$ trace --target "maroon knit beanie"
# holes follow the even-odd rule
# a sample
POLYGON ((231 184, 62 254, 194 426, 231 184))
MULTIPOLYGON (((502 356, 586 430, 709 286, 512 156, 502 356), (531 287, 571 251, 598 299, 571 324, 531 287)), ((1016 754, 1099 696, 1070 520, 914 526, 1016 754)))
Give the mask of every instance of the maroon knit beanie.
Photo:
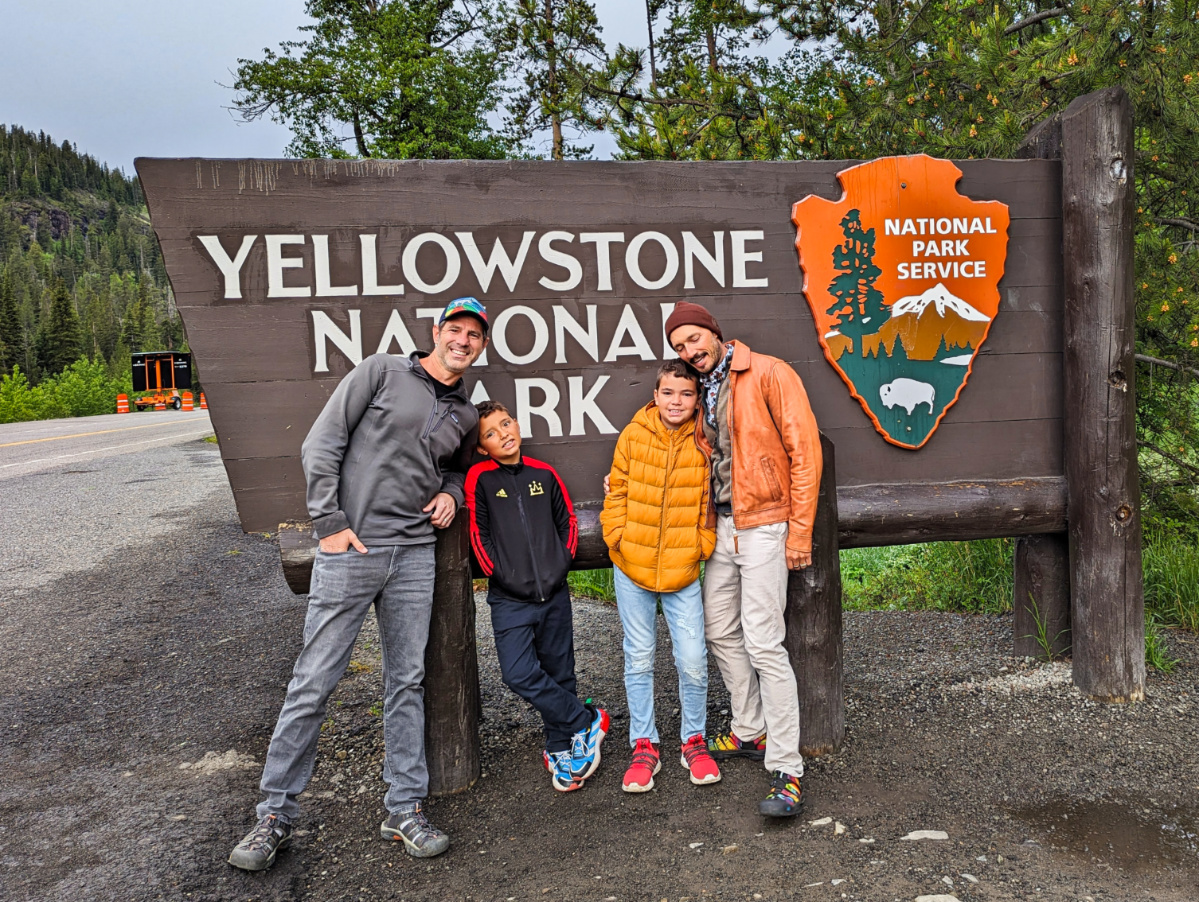
POLYGON ((668 342, 674 330, 681 326, 688 325, 700 326, 713 332, 719 340, 723 341, 723 336, 719 325, 716 320, 708 310, 697 304, 683 301, 677 304, 665 322, 665 332, 668 342))

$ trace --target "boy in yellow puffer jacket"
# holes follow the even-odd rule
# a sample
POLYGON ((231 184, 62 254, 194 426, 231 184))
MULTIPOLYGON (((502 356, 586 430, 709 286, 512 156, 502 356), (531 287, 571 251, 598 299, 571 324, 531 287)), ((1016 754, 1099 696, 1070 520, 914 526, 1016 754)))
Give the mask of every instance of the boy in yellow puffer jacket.
POLYGON ((601 523, 613 564, 617 603, 624 632, 625 684, 629 707, 632 762, 623 779, 623 789, 628 792, 649 791, 660 768, 659 737, 654 719, 653 680, 657 609, 659 601, 670 632, 679 679, 681 722, 681 765, 689 770, 692 784, 719 782, 721 774, 705 742, 708 670, 699 564, 711 554, 715 543, 715 518, 709 501, 710 479, 707 458, 696 442, 697 377, 678 359, 659 368, 653 401, 639 411, 618 438, 601 523))

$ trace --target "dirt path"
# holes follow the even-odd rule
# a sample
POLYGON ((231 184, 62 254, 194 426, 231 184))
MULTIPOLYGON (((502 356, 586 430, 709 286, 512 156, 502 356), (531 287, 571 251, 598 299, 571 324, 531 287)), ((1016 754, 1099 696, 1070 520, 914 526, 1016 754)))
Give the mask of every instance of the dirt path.
MULTIPOLYGON (((754 811, 766 783, 760 766, 734 761, 718 785, 694 788, 668 754, 655 791, 634 797, 619 791, 626 750, 618 623, 612 608, 583 602, 575 607, 581 689, 613 712, 614 728, 599 775, 580 793, 556 794, 539 764, 540 736, 533 713, 500 685, 485 605, 480 608, 485 776, 469 792, 430 803, 430 814, 454 839, 449 854, 418 863, 376 838, 382 795, 378 663, 369 632, 335 697, 297 842, 268 873, 244 875, 223 863, 229 849, 252 821, 258 771, 300 637, 304 606, 284 586, 271 541, 241 534, 217 469, 212 492, 160 532, 151 548, 125 548, 85 571, 65 575, 19 598, 0 597, 0 899, 621 900, 699 899, 912 900, 922 894, 950 894, 961 900, 1067 899, 1192 901, 1199 897, 1198 641, 1173 635, 1172 650, 1183 661, 1171 677, 1151 672, 1148 701, 1127 708, 1090 704, 1057 671, 1014 665, 1009 620, 948 615, 854 614, 846 616, 849 740, 839 756, 809 763, 805 814, 790 823, 765 823, 754 811), (949 840, 904 841, 905 833, 944 830, 949 840)), ((669 649, 659 650, 659 726, 668 743, 677 733, 669 649)), ((727 703, 714 670, 709 726, 723 726, 727 703)), ((29 555, 66 553, 72 537, 30 550, 29 555)), ((217 454, 194 442, 179 453, 217 454)))

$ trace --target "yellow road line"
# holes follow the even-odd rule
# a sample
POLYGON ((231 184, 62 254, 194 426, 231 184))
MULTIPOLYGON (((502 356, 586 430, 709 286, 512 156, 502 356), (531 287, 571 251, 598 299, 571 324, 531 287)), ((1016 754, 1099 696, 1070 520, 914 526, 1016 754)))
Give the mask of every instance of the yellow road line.
POLYGON ((136 426, 59 436, 13 442, 4 444, 0 444, 0 448, 4 448, 22 445, 84 437, 149 428, 172 425, 182 425, 191 421, 182 419, 182 421, 148 424, 136 426))
POLYGON ((89 454, 95 454, 164 441, 197 435, 208 434, 211 430, 206 428, 194 432, 171 436, 97 449, 90 449, 49 458, 26 461, 18 461, 13 463, 0 465, 0 470, 18 466, 38 464, 82 456, 89 454))

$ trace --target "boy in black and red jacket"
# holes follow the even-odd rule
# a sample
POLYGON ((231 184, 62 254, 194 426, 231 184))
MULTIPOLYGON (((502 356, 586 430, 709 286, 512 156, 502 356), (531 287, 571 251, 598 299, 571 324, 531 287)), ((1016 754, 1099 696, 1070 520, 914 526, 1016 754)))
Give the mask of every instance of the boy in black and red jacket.
POLYGON ((476 405, 480 417, 478 450, 490 459, 470 468, 465 487, 472 547, 482 570, 489 578, 488 596, 496 647, 504 683, 534 706, 542 715, 546 739, 545 762, 556 790, 566 792, 578 789, 600 764, 600 746, 610 724, 607 712, 582 703, 576 693, 572 617, 567 578, 577 543, 577 523, 568 493, 557 472, 548 464, 520 455, 520 426, 503 405, 489 400, 476 405))

